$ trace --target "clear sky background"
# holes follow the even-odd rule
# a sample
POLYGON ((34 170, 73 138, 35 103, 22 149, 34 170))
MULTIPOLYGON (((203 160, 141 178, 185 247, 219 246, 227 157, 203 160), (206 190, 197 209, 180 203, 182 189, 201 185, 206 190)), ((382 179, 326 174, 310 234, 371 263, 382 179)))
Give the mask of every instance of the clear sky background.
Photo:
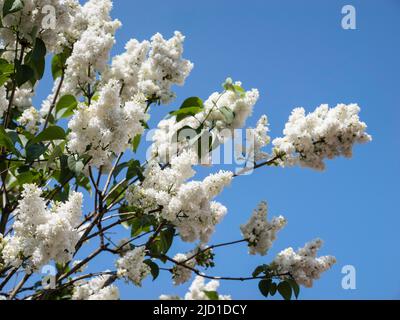
MULTIPOLYGON (((302 106, 309 112, 321 104, 358 103, 362 108, 361 117, 369 126, 368 132, 375 138, 372 143, 356 147, 352 160, 338 159, 328 162, 326 173, 321 173, 306 169, 263 168, 250 176, 237 179, 218 199, 229 208, 229 212, 210 243, 230 241, 240 239, 239 225, 246 222, 255 206, 262 200, 268 200, 271 215, 285 215, 290 224, 281 232, 268 257, 250 257, 244 245, 217 251, 216 268, 209 272, 214 275, 246 276, 259 264, 269 262, 282 249, 292 246, 296 249, 313 238, 320 237, 326 242, 321 254, 334 254, 338 259, 337 265, 316 282, 313 289, 302 289, 301 299, 400 299, 400 276, 397 271, 400 260, 399 239, 399 172, 400 148, 398 128, 400 93, 399 83, 400 67, 400 0, 327 1, 315 0, 244 1, 224 0, 212 1, 154 0, 140 1, 114 0, 113 16, 121 20, 124 25, 117 34, 117 42, 113 54, 121 53, 126 42, 133 37, 143 41, 158 32, 169 38, 176 29, 187 35, 184 56, 194 62, 195 67, 184 88, 177 88, 178 100, 169 107, 153 108, 153 119, 157 120, 186 98, 195 95, 206 99, 211 93, 220 89, 220 85, 227 76, 242 81, 245 88, 258 88, 262 95, 248 124, 253 126, 261 114, 267 114, 271 124, 271 137, 280 136, 292 108, 302 106), (354 5, 357 11, 357 30, 342 30, 341 25, 341 8, 347 4, 354 5), (357 271, 357 290, 345 291, 341 286, 343 265, 354 265, 357 271)), ((122 298, 153 299, 162 294, 184 294, 189 286, 173 287, 169 274, 163 272, 157 281, 146 280, 141 290, 121 283, 122 298)), ((255 282, 222 282, 219 292, 237 299, 262 299, 255 282)), ((94 268, 112 267, 112 256, 105 256, 95 263, 94 268)), ((43 94, 50 84, 46 79, 39 88, 43 94)), ((173 248, 173 254, 188 247, 179 245, 173 248)))

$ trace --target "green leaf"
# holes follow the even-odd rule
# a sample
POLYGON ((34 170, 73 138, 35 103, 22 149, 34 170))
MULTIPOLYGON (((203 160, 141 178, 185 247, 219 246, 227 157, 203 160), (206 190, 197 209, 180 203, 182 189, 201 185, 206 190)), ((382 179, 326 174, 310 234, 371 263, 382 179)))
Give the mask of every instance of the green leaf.
POLYGON ((160 233, 160 237, 161 253, 167 253, 171 246, 173 242, 173 240, 175 233, 175 229, 172 227, 170 227, 160 233))
POLYGON ((126 178, 128 180, 132 179, 134 177, 138 177, 141 182, 142 180, 143 182, 144 178, 140 162, 136 160, 132 160, 128 162, 128 168, 126 178))
POLYGON ((198 107, 203 109, 204 107, 203 102, 200 98, 196 97, 191 97, 187 99, 182 103, 182 104, 180 108, 181 109, 194 107, 198 107))
POLYGON ((75 156, 72 156, 68 157, 68 168, 77 175, 78 175, 82 172, 84 168, 84 164, 82 160, 80 159, 76 159, 75 156))
POLYGON ((26 152, 26 160, 27 162, 31 162, 37 159, 46 152, 47 148, 43 144, 35 143, 29 143, 26 148, 25 150, 26 152))
POLYGON ((133 140, 132 143, 132 148, 133 152, 135 152, 136 153, 140 144, 142 136, 140 135, 136 135, 133 140))
POLYGON ((14 65, 9 63, 4 59, 0 59, 0 86, 4 85, 10 78, 14 71, 14 65))
POLYGON ((276 283, 272 283, 270 287, 270 295, 273 296, 275 295, 277 290, 277 286, 276 283))
POLYGON ((215 291, 209 291, 203 290, 204 294, 206 295, 209 300, 219 300, 219 296, 217 292, 215 291))
POLYGON ((60 55, 54 55, 52 59, 51 65, 52 75, 54 80, 62 76, 63 68, 63 64, 61 59, 62 59, 60 55))
POLYGON ((55 80, 59 77, 61 77, 63 73, 66 66, 66 62, 69 57, 71 54, 72 50, 69 48, 64 48, 63 52, 53 56, 51 67, 53 79, 55 80))
POLYGON ((3 7, 3 17, 7 16, 9 14, 17 12, 23 9, 24 5, 22 0, 5 0, 3 7))
POLYGON ((74 111, 77 107, 78 103, 75 97, 71 95, 64 95, 64 96, 60 98, 56 106, 56 118, 59 119, 63 118, 67 118, 73 115, 74 111))
POLYGON ((256 268, 252 274, 253 277, 258 277, 261 273, 268 274, 266 273, 270 270, 269 269, 268 265, 264 265, 266 264, 262 265, 261 265, 257 267, 256 268))
POLYGON ((145 260, 142 262, 146 264, 150 267, 152 276, 153 277, 153 281, 157 279, 159 275, 159 267, 156 263, 149 259, 145 260))
POLYGON ((43 131, 37 136, 30 141, 29 143, 37 143, 45 141, 62 140, 66 139, 66 134, 63 128, 62 128, 58 126, 50 126, 43 131))
POLYGON ((270 279, 264 279, 259 282, 259 289, 262 294, 266 297, 269 295, 272 282, 272 280, 270 279))
POLYGON ((296 281, 292 279, 287 280, 288 284, 289 283, 293 290, 294 296, 295 294, 296 299, 298 299, 300 292, 300 288, 296 281))
POLYGON ((39 80, 42 79, 44 73, 45 67, 45 57, 47 52, 45 44, 40 38, 36 38, 34 48, 26 55, 25 60, 25 64, 29 66, 34 72, 34 76, 35 80, 39 80))
POLYGON ((203 109, 199 107, 188 107, 186 108, 177 110, 170 113, 171 115, 176 116, 176 121, 179 122, 188 117, 193 116, 201 112, 203 109))
POLYGON ((193 116, 202 111, 203 111, 204 107, 203 102, 200 98, 196 97, 190 97, 183 102, 179 110, 174 111, 170 112, 170 115, 176 116, 176 121, 179 122, 184 119, 188 117, 193 116))
POLYGON ((221 112, 225 119, 227 123, 227 124, 231 124, 233 121, 235 117, 235 113, 229 108, 225 106, 220 108, 219 109, 220 113, 221 112))
POLYGON ((277 289, 281 296, 286 300, 291 300, 292 292, 292 288, 290 284, 286 281, 284 281, 280 283, 279 284, 277 288, 277 289))
POLYGON ((35 78, 35 73, 33 69, 28 65, 25 64, 23 65, 17 63, 16 66, 16 83, 18 87, 20 87, 27 82, 35 78))
POLYGON ((0 126, 0 146, 4 147, 9 151, 13 152, 14 154, 18 154, 13 142, 13 141, 9 135, 4 129, 3 126, 0 126))

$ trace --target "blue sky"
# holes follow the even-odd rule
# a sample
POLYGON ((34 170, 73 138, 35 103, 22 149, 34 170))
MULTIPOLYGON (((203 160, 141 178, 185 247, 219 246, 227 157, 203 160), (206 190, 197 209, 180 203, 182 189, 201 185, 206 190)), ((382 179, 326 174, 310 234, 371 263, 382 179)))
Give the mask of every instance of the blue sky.
MULTIPOLYGON (((228 76, 242 81, 245 88, 259 88, 261 97, 248 124, 252 126, 263 113, 269 116, 272 137, 279 136, 292 109, 301 105, 309 112, 321 104, 358 103, 362 108, 361 117, 368 125, 374 141, 368 145, 356 146, 352 160, 339 159, 329 162, 325 173, 302 169, 264 168, 249 176, 238 179, 217 199, 229 208, 229 213, 210 242, 215 243, 240 239, 239 225, 247 221, 254 207, 262 200, 268 200, 271 215, 284 215, 289 221, 267 257, 249 257, 245 246, 236 246, 230 249, 217 251, 216 268, 209 272, 215 275, 229 275, 236 276, 249 274, 258 264, 268 262, 281 250, 289 246, 297 248, 313 238, 320 237, 326 242, 321 254, 334 254, 338 260, 338 264, 310 289, 302 290, 301 299, 400 299, 400 276, 397 271, 400 258, 398 229, 400 221, 398 209, 400 143, 398 138, 400 54, 400 1, 393 0, 331 1, 310 0, 304 1, 232 1, 225 0, 213 1, 154 0, 140 1, 115 0, 113 15, 124 23, 118 34, 114 54, 122 52, 125 43, 132 37, 143 40, 158 32, 169 38, 177 29, 186 35, 185 56, 195 63, 195 67, 185 86, 176 90, 178 97, 176 105, 189 96, 208 97, 210 93, 220 89, 220 84, 228 76), (348 3, 354 5, 357 11, 357 30, 342 30, 341 25, 341 8, 348 3), (355 265, 357 272, 357 289, 348 291, 341 289, 342 266, 355 265)), ((122 298, 145 299, 157 298, 162 293, 184 295, 188 286, 172 287, 170 275, 163 273, 156 282, 146 280, 141 290, 121 283, 122 298)), ((239 283, 221 282, 220 293, 230 294, 236 299, 261 299, 256 282, 239 283)), ((152 109, 155 120, 165 115, 171 108, 160 107, 152 109)), ((96 261, 95 267, 112 266, 111 255, 96 261)), ((39 87, 44 96, 50 82, 46 79, 39 87)), ((179 245, 173 249, 174 253, 187 247, 179 245)))

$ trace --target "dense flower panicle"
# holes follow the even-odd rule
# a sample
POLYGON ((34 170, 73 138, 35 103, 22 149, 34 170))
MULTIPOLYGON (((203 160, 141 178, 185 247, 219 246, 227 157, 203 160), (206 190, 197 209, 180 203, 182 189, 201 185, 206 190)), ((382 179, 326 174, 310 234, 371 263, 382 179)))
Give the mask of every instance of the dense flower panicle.
MULTIPOLYGON (((12 27, 18 25, 19 37, 32 41, 32 35, 37 34, 44 42, 48 51, 53 52, 57 52, 61 50, 63 46, 68 45, 68 34, 74 19, 80 9, 79 0, 24 0, 22 10, 13 14, 8 15, 2 19, 2 24, 6 27, 12 27)), ((0 37, 3 39, 4 45, 11 49, 15 48, 15 34, 11 32, 8 28, 0 28, 0 37)), ((3 8, 5 1, 0 0, 0 8, 3 8)), ((10 54, 9 59, 12 60, 13 56, 10 54)))
POLYGON ((17 107, 18 111, 22 112, 26 109, 31 107, 32 105, 32 99, 34 95, 34 91, 29 83, 27 83, 15 90, 15 94, 13 103, 15 107, 17 107))
POLYGON ((267 202, 262 202, 256 210, 255 210, 248 223, 240 227, 243 237, 248 240, 249 249, 249 253, 253 255, 258 254, 262 255, 266 255, 269 249, 272 247, 273 243, 276 239, 276 235, 286 224, 286 220, 283 216, 275 217, 270 221, 271 222, 267 221, 267 202))
POLYGON ((112 60, 111 66, 107 69, 103 75, 103 80, 106 81, 112 79, 118 80, 122 83, 121 96, 122 101, 129 101, 136 95, 139 93, 138 85, 140 81, 139 74, 141 68, 145 60, 150 49, 150 43, 147 41, 140 42, 135 39, 131 39, 125 46, 125 52, 120 55, 115 56, 112 60))
POLYGON ((262 148, 266 147, 270 143, 271 139, 269 135, 268 136, 269 128, 268 117, 264 114, 258 121, 256 127, 248 129, 246 136, 247 143, 246 148, 244 148, 243 152, 246 156, 246 159, 254 163, 261 160, 268 158, 268 154, 262 151, 262 148))
MULTIPOLYGON (((259 93, 257 89, 253 89, 241 95, 231 91, 227 91, 223 93, 215 92, 204 102, 205 111, 200 115, 205 118, 207 122, 215 123, 217 129, 221 130, 226 128, 233 129, 241 128, 244 126, 247 119, 252 113, 255 105, 259 98, 259 93), (227 108, 233 112, 234 118, 229 121, 220 110, 224 108, 227 108)), ((236 82, 234 85, 241 86, 242 82, 236 82)))
MULTIPOLYGON (((190 287, 188 292, 185 295, 184 300, 210 300, 210 297, 205 293, 216 293, 219 287, 219 281, 213 280, 206 284, 204 278, 200 276, 196 276, 190 287)), ((180 296, 161 295, 159 300, 181 300, 180 296)), ((218 295, 218 300, 232 300, 231 296, 227 295, 218 295)))
POLYGON ((99 99, 90 106, 83 105, 82 103, 70 121, 68 125, 71 132, 69 136, 68 147, 70 152, 82 155, 85 153, 92 157, 91 164, 97 167, 107 165, 112 161, 112 157, 124 151, 129 147, 129 143, 136 135, 140 135, 144 129, 142 123, 146 118, 143 107, 132 102, 128 102, 122 107, 118 93, 120 89, 120 85, 116 80, 112 80, 101 90, 99 99))
POLYGON ((110 279, 111 276, 108 275, 104 276, 100 276, 93 278, 87 282, 80 282, 76 284, 73 291, 72 300, 119 300, 120 298, 119 289, 114 285, 107 285, 107 283, 110 279))
POLYGON ((115 32, 122 24, 117 20, 112 20, 110 16, 110 12, 112 8, 112 2, 109 0, 90 0, 82 7, 80 12, 76 16, 72 28, 75 32, 76 40, 73 44, 73 50, 71 55, 67 61, 67 68, 65 72, 65 82, 61 92, 65 93, 76 94, 87 89, 88 84, 93 85, 96 80, 96 72, 102 73, 106 69, 107 63, 110 57, 110 52, 115 42, 115 32))
MULTIPOLYGON (((189 291, 185 296, 185 300, 210 300, 210 299, 206 294, 206 292, 217 292, 217 291, 219 287, 219 281, 213 280, 205 284, 205 280, 204 278, 200 276, 196 276, 196 277, 191 285, 189 289, 189 291)), ((227 295, 218 295, 218 299, 221 300, 231 300, 231 296, 227 295)))
POLYGON ((23 112, 21 116, 18 120, 22 126, 24 126, 26 130, 27 131, 33 134, 35 134, 39 128, 41 118, 39 113, 34 107, 30 107, 23 112))
POLYGON ((175 95, 170 89, 173 84, 183 85, 186 78, 190 73, 194 65, 190 61, 182 59, 183 49, 183 43, 185 38, 180 32, 176 31, 173 38, 165 40, 161 34, 157 33, 151 39, 151 49, 149 53, 149 58, 142 65, 139 76, 141 81, 138 83, 139 91, 144 93, 146 97, 158 99, 164 104, 169 102, 175 95))
MULTIPOLYGON (((193 143, 188 142, 184 133, 179 133, 181 129, 191 127, 193 132, 189 132, 191 138, 196 138, 195 130, 202 126, 204 132, 209 131, 212 137, 214 146, 216 147, 232 137, 234 129, 238 129, 243 127, 248 117, 252 114, 253 108, 259 97, 258 90, 253 89, 242 94, 238 94, 231 91, 226 91, 222 93, 215 92, 204 102, 204 110, 192 117, 188 117, 177 123, 175 116, 161 121, 156 129, 152 138, 153 142, 151 151, 153 156, 157 157, 161 162, 167 162, 175 155, 183 150, 191 149, 197 152, 199 142, 193 143)), ((205 159, 209 155, 207 150, 202 150, 205 159)), ((235 85, 242 85, 238 81, 235 85)), ((208 136, 207 141, 206 145, 208 146, 208 136)))
POLYGON ((288 248, 279 253, 274 260, 272 265, 276 268, 277 272, 282 275, 287 274, 293 277, 298 284, 307 287, 312 287, 313 283, 313 280, 319 279, 322 273, 330 269, 336 262, 336 258, 332 256, 327 256, 317 257, 317 251, 321 248, 323 244, 322 240, 318 239, 308 243, 296 252, 292 248, 288 248))
POLYGON ((329 109, 328 105, 322 105, 316 109, 313 113, 306 115, 304 108, 298 108, 294 109, 284 130, 284 137, 273 140, 276 154, 283 153, 285 156, 282 165, 294 165, 298 164, 304 167, 308 167, 319 170, 323 170, 325 166, 324 160, 340 156, 351 157, 354 144, 368 142, 372 140, 371 136, 365 132, 367 127, 365 123, 360 121, 359 116, 360 109, 358 105, 354 104, 346 105, 340 104, 333 108, 329 109))
POLYGON ((193 242, 199 239, 203 242, 207 242, 209 238, 214 231, 215 225, 219 223, 226 214, 226 208, 217 202, 212 201, 224 188, 230 184, 233 176, 232 172, 222 171, 216 174, 211 175, 202 181, 186 181, 194 175, 193 165, 196 161, 197 157, 192 151, 185 151, 179 156, 172 159, 170 167, 162 170, 157 162, 151 162, 145 172, 145 179, 141 186, 133 186, 128 190, 126 198, 129 204, 135 206, 140 206, 150 211, 161 207, 161 217, 169 221, 178 228, 180 236, 184 241, 193 242))
POLYGON ((162 35, 158 33, 151 38, 151 42, 146 41, 140 42, 134 39, 129 41, 126 45, 124 53, 114 58, 110 68, 104 73, 104 80, 113 79, 121 81, 123 85, 121 92, 122 100, 127 101, 131 99, 139 93, 144 95, 146 99, 154 101, 159 100, 163 103, 168 103, 175 95, 171 90, 172 84, 183 85, 185 80, 193 68, 193 64, 189 61, 182 58, 183 52, 183 43, 185 38, 180 32, 176 31, 171 39, 165 40, 162 35))
POLYGON ((42 190, 35 185, 25 185, 22 193, 22 197, 16 210, 16 220, 13 225, 13 235, 6 237, 6 244, 2 253, 5 264, 19 267, 23 261, 27 266, 27 271, 35 271, 45 264, 53 260, 58 263, 64 264, 71 260, 75 251, 75 247, 80 238, 80 233, 76 228, 80 224, 82 213, 82 193, 72 193, 66 203, 59 203, 49 210, 46 206, 46 202, 41 196, 42 190))
POLYGON ((139 247, 129 251, 122 257, 117 260, 116 265, 118 270, 117 271, 118 277, 127 279, 137 286, 141 286, 142 281, 146 276, 150 274, 150 267, 144 263, 145 253, 145 247, 139 247))
POLYGON ((174 256, 173 260, 180 264, 178 264, 174 265, 172 272, 173 284, 177 286, 182 284, 185 283, 191 279, 192 275, 192 270, 190 270, 190 268, 194 268, 196 264, 195 260, 193 259, 187 260, 192 257, 191 253, 187 254, 178 253, 178 254, 174 256))

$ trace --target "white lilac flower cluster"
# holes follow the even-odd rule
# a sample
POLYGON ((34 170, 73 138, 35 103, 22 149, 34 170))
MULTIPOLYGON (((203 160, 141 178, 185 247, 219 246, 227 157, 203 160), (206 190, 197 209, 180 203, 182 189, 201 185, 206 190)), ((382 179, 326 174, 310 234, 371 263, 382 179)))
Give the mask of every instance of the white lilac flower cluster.
POLYGON ((98 276, 92 279, 87 282, 80 282, 76 284, 73 291, 72 300, 120 300, 119 288, 112 284, 107 286, 107 283, 110 279, 111 275, 104 275, 102 276, 98 276))
POLYGON ((34 92, 29 83, 25 83, 22 87, 16 89, 13 102, 14 106, 18 109, 18 111, 22 112, 32 106, 32 97, 34 96, 34 92))
MULTIPOLYGON (((202 126, 203 132, 209 132, 212 137, 214 146, 224 143, 227 139, 232 137, 234 129, 238 129, 243 127, 247 118, 252 114, 253 108, 259 97, 259 92, 255 89, 240 94, 229 90, 221 93, 217 92, 213 93, 204 103, 204 110, 192 117, 188 117, 178 122, 175 116, 160 121, 153 135, 152 154, 163 162, 168 162, 171 157, 176 154, 185 149, 192 149, 197 151, 199 145, 195 143, 190 143, 185 139, 179 139, 187 136, 181 137, 177 134, 181 129, 190 127, 194 130, 198 129, 202 126)), ((209 150, 202 150, 206 157, 209 150)), ((240 81, 234 85, 241 86, 240 81)), ((267 137, 261 137, 262 141, 267 137)), ((208 139, 206 144, 208 145, 208 139)))
POLYGON ((354 104, 347 105, 343 104, 339 104, 334 108, 329 108, 328 105, 322 105, 313 112, 306 116, 304 108, 298 108, 294 109, 284 130, 284 137, 275 139, 272 144, 275 146, 275 153, 285 155, 282 165, 299 165, 319 170, 323 170, 325 167, 324 159, 332 159, 341 155, 347 157, 351 157, 354 144, 369 142, 373 138, 365 132, 367 127, 365 123, 360 121, 359 116, 360 109, 358 105, 354 104))
POLYGON ((196 264, 195 260, 189 258, 193 257, 191 253, 185 254, 179 253, 174 256, 173 260, 180 264, 178 264, 174 265, 172 272, 173 284, 177 286, 182 284, 190 280, 192 275, 192 271, 190 268, 194 268, 196 264))
MULTIPOLYGON (((79 11, 80 8, 78 0, 24 0, 22 10, 13 14, 9 14, 2 19, 2 23, 5 28, 0 28, 0 36, 3 41, 3 45, 11 49, 15 49, 15 34, 11 31, 12 27, 18 26, 19 37, 32 42, 34 36, 39 35, 44 42, 48 51, 57 52, 64 46, 68 44, 68 34, 75 17, 79 11)), ((4 8, 5 0, 0 0, 0 8, 4 8)), ((8 59, 13 60, 14 57, 10 55, 8 59)), ((8 57, 7 53, 2 57, 8 57)))
POLYGON ((310 242, 296 252, 292 248, 288 248, 279 253, 273 261, 272 265, 280 275, 290 275, 300 285, 307 287, 312 287, 313 283, 313 280, 319 279, 321 274, 331 268, 336 262, 335 256, 327 256, 317 257, 317 251, 322 247, 323 243, 321 239, 317 239, 310 242))
POLYGON ((40 114, 34 107, 30 107, 30 108, 24 110, 18 121, 21 125, 25 127, 26 131, 31 132, 29 133, 35 134, 37 131, 39 127, 41 119, 40 114))
POLYGON ((272 247, 273 243, 276 239, 276 235, 286 224, 286 220, 283 216, 275 217, 270 221, 271 222, 267 221, 267 203, 262 201, 254 212, 250 219, 248 223, 240 227, 244 239, 247 239, 249 248, 249 253, 252 255, 258 254, 262 255, 266 255, 269 249, 272 247))
POLYGON ((50 210, 46 206, 46 202, 41 196, 42 190, 35 185, 24 185, 21 199, 15 212, 15 221, 13 225, 13 235, 5 237, 5 245, 2 251, 2 257, 6 265, 19 267, 23 262, 27 271, 34 271, 53 260, 57 263, 64 264, 71 260, 75 251, 75 247, 80 237, 80 233, 76 228, 80 223, 82 215, 82 194, 73 192, 70 196, 68 201, 64 203, 56 203, 50 210))
POLYGON ((269 154, 261 150, 265 147, 270 143, 271 139, 269 135, 268 136, 269 128, 268 118, 266 115, 262 115, 258 121, 255 128, 249 128, 246 133, 246 146, 243 146, 241 151, 245 156, 247 161, 250 161, 252 165, 258 161, 268 158, 269 154))
POLYGON ((202 181, 186 181, 194 176, 195 172, 192 167, 197 162, 197 155, 190 151, 184 151, 178 156, 172 159, 169 167, 162 169, 157 161, 151 161, 148 166, 144 174, 145 179, 141 186, 133 186, 127 191, 126 198, 130 206, 138 206, 148 211, 154 210, 160 208, 160 216, 176 226, 182 239, 187 242, 193 242, 199 239, 204 243, 208 242, 209 238, 214 231, 215 225, 219 223, 225 215, 227 210, 224 206, 213 200, 218 194, 222 192, 223 188, 229 185, 233 176, 232 172, 222 171, 207 177, 202 181))
POLYGON ((144 129, 141 121, 145 121, 146 117, 143 105, 138 105, 133 102, 126 102, 123 106, 119 96, 120 84, 115 80, 111 80, 102 89, 100 93, 99 99, 89 106, 81 104, 72 118, 69 122, 68 126, 71 131, 69 135, 68 147, 70 152, 82 155, 85 153, 91 157, 90 164, 98 167, 109 165, 115 155, 125 151, 129 146, 130 140, 136 136, 142 133, 144 129))
POLYGON ((175 84, 183 85, 185 80, 193 68, 193 64, 189 61, 182 58, 184 37, 180 32, 176 31, 171 39, 165 40, 161 34, 157 33, 151 38, 151 42, 146 41, 140 42, 134 39, 129 41, 126 45, 124 54, 114 57, 111 66, 104 75, 104 80, 112 79, 116 79, 122 82, 123 86, 121 92, 122 99, 125 101, 131 100, 137 94, 143 94, 147 100, 160 101, 167 104, 175 95, 171 90, 171 86, 175 84))
POLYGON ((145 253, 145 247, 138 247, 129 251, 116 261, 117 273, 118 277, 123 278, 130 281, 137 286, 141 286, 142 281, 146 276, 150 274, 150 267, 144 263, 145 253))
POLYGON ((71 37, 75 39, 71 56, 66 60, 67 68, 65 72, 65 82, 61 92, 75 94, 87 89, 88 84, 93 85, 96 81, 96 75, 105 71, 110 57, 110 52, 115 42, 115 32, 122 24, 117 20, 112 20, 110 16, 110 12, 112 8, 112 4, 111 0, 90 0, 83 5, 74 18, 71 37))
MULTIPOLYGON (((219 286, 219 281, 213 280, 206 284, 204 278, 200 276, 196 276, 188 291, 185 295, 184 300, 210 300, 208 293, 217 293, 219 286)), ((180 296, 161 295, 159 300, 181 300, 180 296)), ((221 295, 217 294, 219 300, 232 300, 231 296, 227 295, 221 295)))

